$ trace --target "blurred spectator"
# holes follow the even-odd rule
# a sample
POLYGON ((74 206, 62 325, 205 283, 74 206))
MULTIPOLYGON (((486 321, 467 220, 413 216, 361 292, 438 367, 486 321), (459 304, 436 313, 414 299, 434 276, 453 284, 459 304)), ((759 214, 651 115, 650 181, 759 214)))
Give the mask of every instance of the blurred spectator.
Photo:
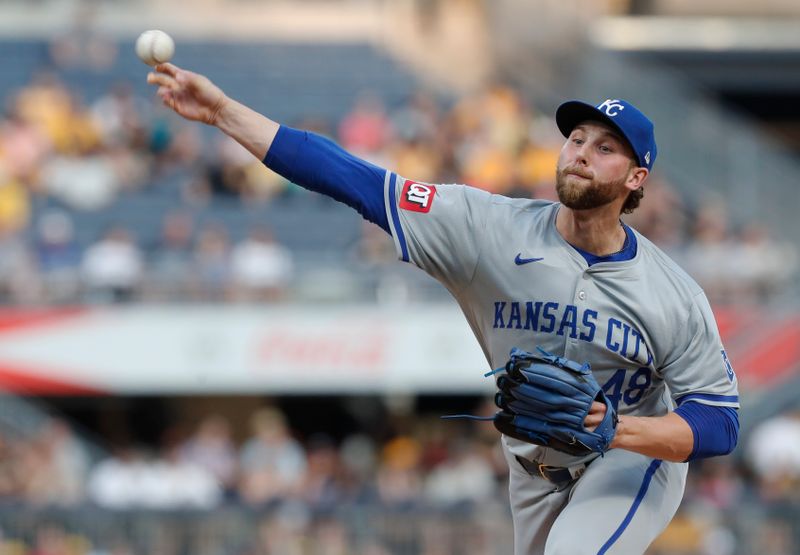
POLYGON ((28 192, 24 185, 7 171, 7 164, 0 157, 0 230, 7 233, 14 233, 23 230, 28 224, 30 217, 30 202, 28 192))
POLYGON ((88 479, 88 493, 91 500, 101 507, 112 509, 125 509, 136 505, 141 491, 140 477, 144 471, 145 463, 142 453, 126 446, 117 448, 114 454, 98 463, 91 469, 88 479))
POLYGON ((347 437, 340 445, 339 456, 341 475, 340 483, 343 499, 357 502, 374 501, 374 484, 378 463, 375 443, 367 435, 356 434, 347 437))
POLYGON ((210 167, 208 177, 212 194, 221 197, 237 197, 244 203, 248 205, 266 202, 285 193, 287 189, 287 181, 281 176, 268 169, 261 161, 253 157, 251 153, 234 140, 226 136, 222 136, 216 141, 218 162, 210 167))
MULTIPOLYGON (((515 196, 526 197, 545 198, 555 200, 552 185, 554 172, 557 165, 561 144, 545 146, 537 143, 529 139, 521 146, 517 162, 517 172, 514 191, 515 196)), ((553 121, 548 123, 555 125, 553 121)))
POLYGON ((143 260, 142 255, 127 229, 116 225, 108 231, 101 240, 88 248, 83 257, 82 270, 89 300, 103 300, 115 302, 126 302, 132 300, 138 289, 142 278, 143 268, 143 260))
POLYGON ((50 524, 45 524, 36 531, 33 548, 28 555, 69 555, 71 551, 71 542, 66 532, 61 526, 50 524))
POLYGON ((0 302, 7 304, 29 303, 34 302, 40 297, 41 290, 39 275, 36 271, 34 256, 19 234, 5 232, 0 228, 0 302))
POLYGON ((236 198, 246 204, 262 203, 282 194, 287 190, 287 183, 285 179, 267 168, 238 143, 224 135, 215 141, 216 152, 210 162, 206 163, 203 176, 193 182, 188 193, 196 202, 205 199, 218 202, 236 198))
POLYGON ((686 240, 685 233, 688 217, 687 210, 682 199, 672 187, 664 179, 650 177, 645 190, 645 196, 640 205, 633 214, 625 214, 623 220, 649 239, 657 244, 671 256, 678 257, 686 240))
POLYGON ((109 205, 115 197, 120 187, 119 180, 110 159, 98 151, 97 153, 83 156, 67 155, 56 156, 48 160, 44 165, 42 172, 42 183, 45 190, 50 194, 59 199, 73 209, 85 211, 91 211, 98 210, 109 205))
MULTIPOLYGON (((707 553, 704 548, 704 540, 709 531, 705 522, 692 517, 685 509, 680 508, 666 529, 651 545, 647 552, 648 555, 706 555, 707 553)), ((714 555, 723 555, 722 552, 714 555)))
POLYGON ((734 247, 731 240, 727 210, 724 204, 715 202, 708 202, 701 207, 696 216, 692 231, 692 240, 685 250, 683 264, 687 271, 701 286, 712 303, 730 298, 733 285, 731 278, 732 264, 738 264, 734 256, 734 247))
POLYGON ((403 141, 410 141, 431 142, 435 140, 439 133, 440 122, 442 118, 437 100, 430 94, 422 90, 414 92, 410 99, 391 114, 391 126, 397 139, 403 141))
POLYGON ((217 507, 222 498, 222 487, 211 471, 190 460, 182 458, 179 443, 170 442, 162 451, 161 455, 148 463, 145 467, 145 472, 141 479, 136 505, 160 509, 188 508, 207 509, 217 507))
POLYGON ((168 142, 159 159, 152 169, 155 177, 160 177, 165 173, 171 173, 182 174, 196 171, 197 167, 201 165, 206 155, 204 151, 204 137, 196 132, 195 128, 182 122, 174 125, 170 122, 164 122, 157 120, 156 124, 150 131, 149 143, 146 145, 149 151, 159 152, 159 148, 152 144, 157 140, 153 137, 158 134, 157 129, 162 125, 167 126, 168 142))
POLYGON ((472 185, 480 187, 494 193, 507 193, 514 185, 515 160, 527 135, 525 111, 517 92, 507 87, 497 86, 479 95, 462 99, 456 106, 452 114, 456 131, 460 142, 456 150, 456 156, 463 173, 463 182, 472 185))
POLYGON ((767 499, 800 499, 800 411, 795 410, 789 413, 778 415, 761 423, 751 432, 745 453, 748 461, 755 473, 762 496, 767 499))
POLYGON ((19 180, 23 183, 32 184, 36 181, 40 166, 52 147, 51 142, 41 128, 30 121, 26 121, 20 114, 16 105, 12 104, 9 109, 5 120, 0 120, 0 165, 4 166, 8 175, 5 179, 19 180))
POLYGON ((735 277, 744 290, 739 292, 740 298, 745 296, 755 302, 766 300, 772 296, 778 294, 789 284, 791 279, 795 275, 798 265, 796 249, 790 243, 780 243, 772 239, 764 226, 756 223, 750 223, 741 230, 735 249, 735 258, 737 262, 733 271, 735 277))
POLYGON ((96 20, 99 4, 95 2, 87 1, 68 4, 72 11, 70 19, 61 34, 52 39, 50 46, 50 55, 54 63, 63 68, 75 67, 92 69, 98 71, 107 70, 117 60, 117 46, 114 41, 100 33, 97 29, 96 20))
POLYGON ((18 464, 17 448, 0 429, 0 501, 5 501, 11 499, 19 498, 20 493, 21 473, 25 470, 18 464))
POLYGON ((248 302, 278 301, 284 298, 293 273, 293 265, 290 251, 276 242, 272 233, 264 227, 254 227, 246 239, 234 246, 231 255, 230 267, 233 299, 248 302))
POLYGON ((231 436, 230 425, 227 419, 219 415, 209 415, 200 422, 195 432, 180 448, 180 459, 185 462, 199 467, 213 475, 224 491, 229 493, 233 491, 237 474, 237 460, 236 451, 231 436))
POLYGON ((380 152, 392 136, 391 122, 385 111, 382 101, 376 94, 369 92, 364 92, 357 98, 352 111, 342 119, 338 132, 339 140, 344 148, 356 154, 370 158, 370 156, 380 152))
POLYGON ((423 486, 421 473, 419 468, 421 453, 420 445, 414 438, 406 436, 398 436, 387 443, 383 448, 381 455, 381 462, 376 479, 377 491, 380 499, 385 505, 401 507, 413 505, 421 499, 423 486))
POLYGON ((249 162, 242 167, 242 172, 243 184, 241 190, 242 200, 250 205, 257 204, 264 204, 278 197, 284 196, 289 190, 289 182, 284 178, 266 167, 262 162, 251 157, 249 162))
POLYGON ((45 496, 39 498, 38 502, 67 506, 73 505, 84 500, 86 483, 90 462, 88 454, 83 446, 77 439, 66 421, 59 419, 52 419, 43 426, 35 442, 41 447, 40 452, 44 455, 47 466, 47 487, 41 492, 45 496))
POLYGON ((218 301, 227 299, 229 275, 229 244, 227 230, 219 224, 208 224, 200 231, 193 251, 191 273, 193 294, 197 300, 218 301))
POLYGON ((391 237, 387 235, 385 231, 370 222, 364 221, 361 228, 362 232, 357 243, 353 246, 349 254, 352 269, 367 290, 375 292, 375 300, 382 304, 392 304, 398 306, 405 304, 409 301, 415 283, 409 279, 415 277, 414 273, 404 272, 404 268, 398 267, 396 249, 391 237))
POLYGON ((23 470, 20 474, 20 488, 21 499, 35 506, 45 505, 53 501, 50 495, 52 462, 46 445, 35 436, 25 438, 17 444, 17 462, 23 470))
POLYGON ((693 476, 696 482, 692 488, 690 494, 693 500, 707 512, 714 512, 718 514, 722 511, 729 509, 736 509, 745 498, 745 488, 744 481, 732 457, 718 457, 698 461, 693 468, 693 476))
POLYGON ((352 256, 355 262, 366 269, 375 269, 396 264, 397 260, 397 255, 395 247, 391 237, 387 235, 385 231, 371 222, 363 221, 361 225, 361 234, 357 243, 353 249, 352 256))
POLYGON ((244 159, 244 155, 249 153, 237 144, 231 144, 232 140, 226 137, 217 141, 217 157, 207 166, 207 179, 212 197, 218 199, 239 198, 243 195, 245 187, 245 175, 244 166, 250 163, 250 159, 244 159))
POLYGON ((478 443, 472 442, 465 438, 460 438, 451 442, 450 449, 447 458, 427 475, 424 486, 425 496, 432 504, 452 505, 470 502, 477 503, 491 497, 495 491, 496 486, 492 466, 486 459, 482 449, 478 443))
POLYGON ((407 176, 415 181, 430 182, 436 182, 440 176, 442 163, 440 153, 432 143, 421 140, 408 140, 394 143, 389 153, 393 161, 392 168, 399 175, 407 176))
POLYGON ((793 532, 792 528, 796 528, 796 522, 787 522, 784 515, 784 518, 779 518, 767 520, 763 525, 758 527, 754 539, 746 538, 745 543, 751 545, 749 553, 776 555, 796 555, 798 551, 797 544, 793 539, 793 532))
POLYGON ((516 153, 528 134, 528 123, 531 117, 517 90, 509 86, 497 84, 487 91, 479 100, 480 104, 480 114, 483 119, 482 126, 489 143, 503 152, 516 153))
POLYGON ((300 494, 307 470, 306 454, 301 444, 291 437, 283 414, 274 408, 262 408, 252 415, 250 422, 253 435, 245 444, 240 453, 240 470, 239 495, 247 503, 253 505, 263 505, 278 498, 291 498, 300 494))
POLYGON ((514 160, 512 154, 486 144, 476 144, 472 153, 464 155, 464 182, 496 194, 506 194, 513 185, 514 160))
POLYGON ((132 85, 128 82, 122 81, 114 84, 108 93, 104 95, 93 104, 91 108, 92 118, 102 135, 104 143, 108 145, 135 146, 144 144, 146 131, 146 123, 151 116, 150 106, 148 102, 134 94, 132 85))
POLYGON ((58 152, 75 151, 74 144, 70 128, 73 116, 72 111, 73 105, 70 92, 53 72, 40 71, 34 77, 30 85, 20 90, 14 100, 12 110, 22 123, 30 125, 42 134, 58 152))
POLYGON ((326 435, 316 434, 309 439, 307 449, 308 470, 303 485, 303 498, 312 508, 324 510, 333 510, 345 497, 340 479, 342 475, 339 454, 332 439, 326 435))
POLYGON ((148 297, 163 300, 176 300, 185 298, 191 280, 190 276, 192 271, 192 243, 194 227, 193 217, 187 212, 174 211, 166 214, 162 223, 161 234, 157 242, 150 250, 146 288, 148 297))
POLYGON ((68 212, 53 210, 43 213, 37 225, 37 238, 35 246, 35 255, 38 270, 41 274, 45 295, 45 301, 55 303, 62 303, 69 302, 75 299, 80 289, 80 276, 81 254, 77 244, 74 240, 74 224, 68 212))

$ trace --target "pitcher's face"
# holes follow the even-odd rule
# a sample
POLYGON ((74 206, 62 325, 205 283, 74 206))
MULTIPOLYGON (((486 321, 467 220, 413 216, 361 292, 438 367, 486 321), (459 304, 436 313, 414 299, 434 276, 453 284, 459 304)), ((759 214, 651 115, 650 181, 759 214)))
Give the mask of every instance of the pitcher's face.
POLYGON ((597 121, 585 121, 574 128, 561 150, 556 175, 556 189, 560 202, 570 208, 579 210, 596 208, 608 204, 621 197, 626 197, 631 190, 627 185, 637 164, 632 150, 625 139, 610 126, 597 121))

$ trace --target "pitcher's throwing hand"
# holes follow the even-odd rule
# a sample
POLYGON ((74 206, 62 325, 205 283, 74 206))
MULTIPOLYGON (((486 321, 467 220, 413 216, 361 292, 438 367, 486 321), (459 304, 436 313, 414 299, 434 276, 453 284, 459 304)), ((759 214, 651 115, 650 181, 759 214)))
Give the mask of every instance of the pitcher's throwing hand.
POLYGON ((147 82, 158 86, 157 94, 166 106, 172 109, 184 118, 205 123, 209 125, 215 125, 219 114, 228 100, 222 90, 211 82, 207 77, 181 68, 171 63, 165 63, 155 66, 155 72, 148 73, 147 82))

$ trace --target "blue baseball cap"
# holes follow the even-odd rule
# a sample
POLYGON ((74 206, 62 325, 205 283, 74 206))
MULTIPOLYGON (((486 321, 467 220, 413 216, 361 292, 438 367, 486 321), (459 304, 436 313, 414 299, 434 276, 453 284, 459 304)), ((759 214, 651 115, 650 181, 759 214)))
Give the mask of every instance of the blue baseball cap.
POLYGON ((581 101, 573 100, 561 104, 556 111, 556 122, 559 129, 565 137, 569 137, 573 129, 582 122, 588 120, 602 121, 619 131, 629 143, 633 150, 640 166, 651 170, 657 154, 653 123, 639 110, 627 101, 618 99, 607 99, 595 106, 581 101))

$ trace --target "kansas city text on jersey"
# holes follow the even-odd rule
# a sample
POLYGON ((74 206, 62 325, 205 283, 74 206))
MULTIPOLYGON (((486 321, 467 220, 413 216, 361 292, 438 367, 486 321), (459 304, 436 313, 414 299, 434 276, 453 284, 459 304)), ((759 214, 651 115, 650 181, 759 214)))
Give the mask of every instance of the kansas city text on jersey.
POLYGON ((547 301, 494 301, 493 329, 529 330, 542 333, 551 333, 590 343, 595 341, 598 330, 598 322, 605 322, 605 346, 612 352, 618 353, 631 361, 648 366, 653 362, 653 357, 641 333, 628 323, 612 317, 601 320, 597 311, 590 309, 579 309, 576 305, 547 301))

